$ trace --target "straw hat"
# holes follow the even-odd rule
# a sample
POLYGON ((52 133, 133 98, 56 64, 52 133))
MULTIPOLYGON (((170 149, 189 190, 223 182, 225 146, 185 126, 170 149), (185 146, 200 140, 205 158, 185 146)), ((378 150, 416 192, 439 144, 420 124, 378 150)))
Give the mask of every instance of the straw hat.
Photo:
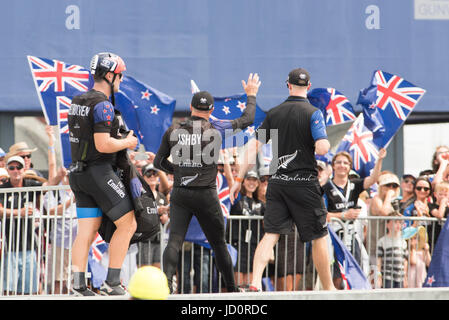
POLYGON ((10 146, 8 154, 5 156, 8 158, 12 156, 17 155, 22 152, 33 152, 37 150, 37 148, 30 148, 26 142, 18 142, 10 146))
POLYGON ((33 179, 42 182, 42 183, 47 182, 47 179, 43 178, 45 177, 38 176, 36 172, 34 170, 30 169, 29 169, 27 170, 26 170, 23 178, 26 179, 33 179))

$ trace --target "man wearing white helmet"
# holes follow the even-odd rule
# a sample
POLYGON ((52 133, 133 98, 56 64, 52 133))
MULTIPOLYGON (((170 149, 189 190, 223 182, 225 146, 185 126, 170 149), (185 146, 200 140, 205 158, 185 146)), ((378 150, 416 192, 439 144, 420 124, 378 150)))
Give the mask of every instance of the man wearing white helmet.
POLYGON ((117 228, 111 237, 109 249, 109 265, 107 277, 99 291, 105 295, 123 295, 127 293, 120 283, 121 266, 126 255, 130 241, 136 229, 136 223, 132 201, 124 185, 117 174, 117 152, 128 149, 134 150, 137 144, 137 139, 131 131, 125 135, 120 132, 123 124, 120 113, 114 107, 114 93, 118 92, 123 73, 126 69, 124 62, 119 56, 111 53, 98 53, 91 60, 91 72, 94 78, 94 85, 91 90, 81 95, 74 97, 68 115, 68 122, 70 134, 72 164, 70 168, 70 186, 74 193, 76 201, 78 221, 78 233, 72 248, 72 262, 74 274, 73 290, 76 295, 95 295, 86 287, 85 272, 89 249, 101 224, 103 214, 113 221, 117 228))

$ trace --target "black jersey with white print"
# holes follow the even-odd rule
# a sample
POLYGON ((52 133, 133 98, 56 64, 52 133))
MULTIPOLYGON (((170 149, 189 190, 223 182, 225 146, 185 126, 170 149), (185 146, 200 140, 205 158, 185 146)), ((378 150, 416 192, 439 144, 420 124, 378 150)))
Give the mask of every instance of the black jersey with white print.
POLYGON ((318 174, 315 156, 315 142, 320 139, 327 139, 326 128, 322 112, 308 102, 307 98, 296 96, 290 96, 286 101, 269 111, 264 121, 257 131, 257 139, 266 144, 270 139, 272 140, 273 158, 270 170, 273 174, 270 179, 271 183, 294 185, 309 185, 316 184, 318 174))

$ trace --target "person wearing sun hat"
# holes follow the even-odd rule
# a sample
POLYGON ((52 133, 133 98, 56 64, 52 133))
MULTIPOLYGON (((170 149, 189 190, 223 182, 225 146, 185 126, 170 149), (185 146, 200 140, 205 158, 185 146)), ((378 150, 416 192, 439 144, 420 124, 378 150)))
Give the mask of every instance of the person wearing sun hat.
POLYGON ((37 191, 21 192, 8 192, 7 188, 20 188, 42 186, 41 182, 31 179, 25 179, 25 161, 21 156, 16 155, 8 157, 6 169, 10 177, 0 186, 5 192, 0 193, 0 210, 6 218, 4 226, 5 230, 5 239, 11 239, 5 248, 4 265, 4 277, 3 286, 0 290, 12 292, 19 294, 29 294, 37 292, 37 270, 36 243, 34 238, 34 214, 40 206, 40 199, 41 192, 37 191), (17 223, 22 227, 17 230, 17 223), (10 218, 14 216, 14 220, 10 218))
POLYGON ((25 169, 29 169, 32 168, 31 157, 31 153, 36 151, 38 149, 36 148, 30 148, 26 142, 22 141, 14 144, 10 146, 8 154, 6 156, 6 160, 11 157, 14 156, 21 156, 25 161, 25 169))

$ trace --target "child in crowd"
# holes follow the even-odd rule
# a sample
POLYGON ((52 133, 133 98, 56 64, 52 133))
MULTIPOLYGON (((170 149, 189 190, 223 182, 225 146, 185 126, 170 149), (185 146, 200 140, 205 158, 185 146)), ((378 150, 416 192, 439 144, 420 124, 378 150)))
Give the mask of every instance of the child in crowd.
POLYGON ((410 227, 415 229, 409 240, 410 250, 410 265, 408 273, 408 288, 421 288, 425 280, 427 273, 427 268, 429 267, 431 259, 430 251, 430 247, 428 243, 427 231, 424 226, 419 226, 418 228, 410 227))
POLYGON ((436 200, 435 203, 429 204, 429 208, 430 210, 431 216, 440 219, 440 221, 433 224, 431 230, 428 231, 431 236, 431 250, 435 245, 444 223, 441 219, 448 217, 449 211, 448 205, 449 193, 449 182, 444 181, 439 183, 435 187, 434 196, 436 200))
MULTIPOLYGON (((378 281, 383 280, 382 287, 385 288, 403 288, 407 287, 407 265, 408 253, 406 241, 403 239, 401 234, 403 221, 399 219, 390 219, 386 221, 387 234, 379 239, 377 243, 377 258, 378 268, 381 272, 381 276, 378 281)), ((399 216, 396 212, 389 215, 392 216, 399 216)))

